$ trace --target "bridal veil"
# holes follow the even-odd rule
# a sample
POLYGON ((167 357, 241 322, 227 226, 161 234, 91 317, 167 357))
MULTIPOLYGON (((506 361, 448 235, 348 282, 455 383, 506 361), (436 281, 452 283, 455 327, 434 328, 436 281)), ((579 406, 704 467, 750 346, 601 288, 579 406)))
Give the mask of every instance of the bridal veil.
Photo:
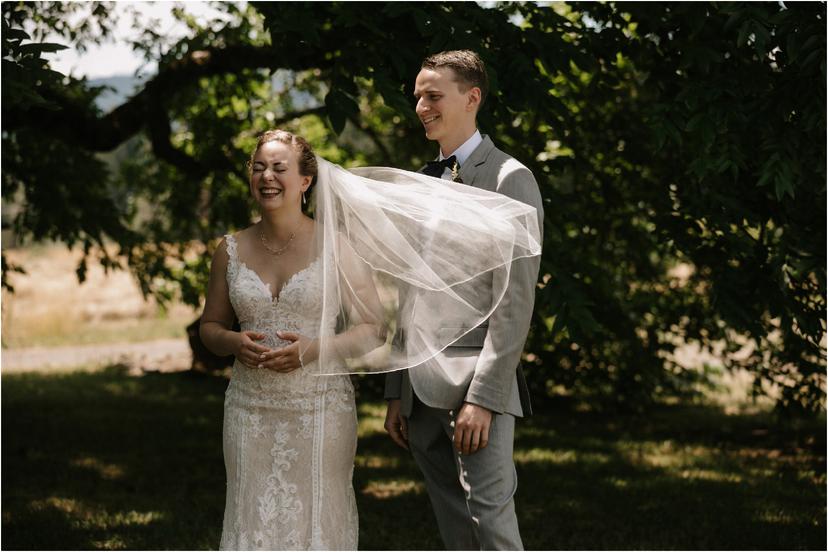
POLYGON ((535 208, 496 193, 408 171, 381 167, 346 169, 317 157, 319 173, 314 193, 316 228, 313 255, 321 258, 323 279, 322 292, 323 305, 316 342, 318 357, 315 367, 319 374, 383 372, 414 367, 432 359, 488 319, 508 291, 509 274, 514 260, 541 254, 540 231, 535 208))

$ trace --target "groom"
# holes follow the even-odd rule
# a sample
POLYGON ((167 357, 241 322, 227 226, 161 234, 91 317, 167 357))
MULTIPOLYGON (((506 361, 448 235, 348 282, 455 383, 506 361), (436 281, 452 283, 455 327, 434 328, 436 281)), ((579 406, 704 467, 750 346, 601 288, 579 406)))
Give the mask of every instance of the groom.
MULTIPOLYGON (((446 549, 523 549, 513 499, 518 484, 512 456, 515 418, 532 413, 519 359, 529 328, 540 261, 539 256, 514 261, 506 295, 488 320, 440 353, 440 363, 452 367, 452 380, 421 366, 387 375, 385 397, 388 401, 385 429, 396 443, 411 451, 422 472, 446 549)), ((496 147, 489 137, 478 132, 475 118, 488 92, 488 80, 483 62, 474 52, 465 50, 440 52, 425 59, 415 81, 416 112, 423 125, 427 139, 438 141, 440 154, 437 160, 428 164, 421 172, 499 193, 535 207, 542 230, 543 212, 540 193, 533 175, 526 167, 496 147)))

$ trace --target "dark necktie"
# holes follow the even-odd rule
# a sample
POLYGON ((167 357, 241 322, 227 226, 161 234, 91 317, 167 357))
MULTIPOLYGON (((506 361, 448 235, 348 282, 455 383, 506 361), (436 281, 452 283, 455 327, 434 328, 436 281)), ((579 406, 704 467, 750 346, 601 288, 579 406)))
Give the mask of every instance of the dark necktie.
MULTIPOLYGON (((451 157, 436 161, 429 161, 423 171, 424 174, 435 177, 440 178, 446 168, 452 170, 456 162, 456 156, 451 156, 451 157)), ((459 163, 458 165, 458 171, 459 169, 459 163)))

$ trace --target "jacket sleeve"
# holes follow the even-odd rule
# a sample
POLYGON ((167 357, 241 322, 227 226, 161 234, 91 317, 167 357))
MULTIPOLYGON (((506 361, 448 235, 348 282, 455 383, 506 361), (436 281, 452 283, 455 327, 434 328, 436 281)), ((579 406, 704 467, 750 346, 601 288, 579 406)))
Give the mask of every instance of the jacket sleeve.
MULTIPOLYGON (((494 412, 501 413, 505 410, 511 391, 516 379, 515 375, 530 325, 540 264, 540 256, 515 260, 512 264, 507 288, 502 300, 490 317, 487 334, 475 368, 475 372, 465 397, 466 402, 482 406, 494 412)), ((498 192, 537 208, 541 238, 543 231, 543 210, 541 197, 535 178, 527 168, 521 167, 504 178, 498 186, 498 192)))
POLYGON ((388 373, 385 377, 385 383, 384 398, 387 400, 400 399, 402 394, 401 390, 402 384, 402 371, 399 370, 388 373))
MULTIPOLYGON (((384 397, 386 400, 399 399, 402 397, 402 371, 398 370, 387 373, 385 377, 385 384, 384 397)), ((404 335, 400 333, 400 317, 403 316, 402 312, 406 304, 407 298, 406 290, 401 283, 398 292, 398 303, 401 307, 397 312, 397 332, 394 337, 392 346, 401 347, 405 347, 404 343, 405 339, 404 335)))

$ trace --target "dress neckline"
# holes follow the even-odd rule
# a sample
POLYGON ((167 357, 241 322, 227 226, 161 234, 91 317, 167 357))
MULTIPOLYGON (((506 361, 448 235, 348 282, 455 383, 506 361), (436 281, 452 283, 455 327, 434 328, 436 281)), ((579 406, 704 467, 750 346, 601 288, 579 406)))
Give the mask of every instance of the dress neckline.
POLYGON ((277 294, 273 296, 270 283, 264 281, 256 271, 247 266, 244 261, 238 260, 240 266, 252 274, 266 292, 270 299, 271 303, 277 304, 279 303, 289 284, 290 284, 301 274, 308 271, 318 262, 318 258, 315 259, 304 268, 292 274, 280 287, 277 294))
POLYGON ((229 257, 254 276, 257 281, 266 292, 272 304, 278 304, 288 286, 301 274, 310 270, 319 261, 319 257, 316 258, 303 268, 295 272, 282 283, 276 295, 273 295, 270 283, 265 281, 259 274, 240 259, 237 249, 237 242, 234 235, 228 234, 228 242, 232 244, 228 249, 229 257))

